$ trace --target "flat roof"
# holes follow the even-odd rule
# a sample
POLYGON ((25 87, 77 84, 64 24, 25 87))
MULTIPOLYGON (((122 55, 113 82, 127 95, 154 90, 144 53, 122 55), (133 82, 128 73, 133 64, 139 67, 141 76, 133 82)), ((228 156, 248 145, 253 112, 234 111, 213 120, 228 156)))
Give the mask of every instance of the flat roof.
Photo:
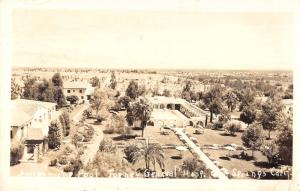
POLYGON ((182 104, 187 102, 184 99, 180 98, 169 97, 161 96, 155 96, 153 97, 147 97, 148 102, 149 101, 153 104, 166 104, 170 103, 177 104, 182 104))
POLYGON ((176 120, 180 121, 184 120, 188 120, 188 118, 186 117, 178 111, 176 110, 160 109, 154 109, 151 114, 151 118, 153 119, 160 120, 176 120))
POLYGON ((76 80, 76 82, 64 81, 63 84, 63 88, 66 89, 86 89, 88 87, 88 83, 81 82, 77 82, 76 80))

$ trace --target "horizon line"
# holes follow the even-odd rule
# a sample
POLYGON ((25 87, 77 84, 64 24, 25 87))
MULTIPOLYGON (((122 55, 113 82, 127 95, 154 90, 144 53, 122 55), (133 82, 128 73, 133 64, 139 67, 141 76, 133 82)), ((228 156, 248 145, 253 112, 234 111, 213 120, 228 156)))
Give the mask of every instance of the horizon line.
POLYGON ((140 71, 145 70, 171 70, 175 71, 177 70, 188 71, 192 70, 197 71, 201 70, 208 71, 285 71, 292 72, 295 70, 291 69, 217 69, 199 68, 200 69, 192 68, 188 69, 176 68, 110 68, 92 67, 70 67, 52 66, 46 66, 48 67, 40 66, 14 66, 10 67, 13 69, 28 68, 33 69, 37 68, 52 69, 81 69, 100 70, 136 70, 140 71))

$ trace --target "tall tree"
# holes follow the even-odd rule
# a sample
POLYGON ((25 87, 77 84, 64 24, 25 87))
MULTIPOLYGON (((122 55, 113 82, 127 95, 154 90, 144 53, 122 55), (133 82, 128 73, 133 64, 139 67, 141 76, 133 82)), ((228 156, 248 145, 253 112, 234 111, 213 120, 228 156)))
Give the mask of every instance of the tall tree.
POLYGON ((24 90, 22 98, 29 99, 33 99, 37 96, 34 95, 37 91, 35 86, 34 86, 36 82, 36 78, 27 78, 24 83, 24 90))
POLYGON ((69 113, 65 111, 63 111, 59 117, 59 121, 62 127, 63 133, 64 136, 68 136, 70 131, 71 125, 70 120, 69 113))
POLYGON ((11 98, 12 100, 17 98, 21 95, 22 91, 22 90, 19 84, 16 84, 18 83, 14 80, 16 79, 12 79, 11 82, 11 98))
POLYGON ((58 86, 57 86, 55 87, 54 88, 54 99, 56 102, 58 107, 61 107, 65 105, 66 103, 66 101, 62 88, 58 86))
POLYGON ((259 119, 264 129, 268 131, 268 139, 271 139, 271 131, 273 131, 278 128, 278 123, 280 120, 283 114, 282 112, 283 108, 283 105, 279 97, 275 97, 273 98, 268 98, 268 99, 262 106, 262 114, 260 115, 259 119))
POLYGON ((240 115, 240 120, 248 124, 248 126, 255 121, 256 117, 256 112, 253 106, 246 106, 248 107, 244 107, 241 114, 240 115))
POLYGON ((95 76, 90 79, 90 84, 91 82, 92 87, 100 88, 100 79, 97 77, 95 76))
POLYGON ((225 102, 229 110, 232 112, 235 108, 238 101, 238 98, 236 94, 232 91, 228 91, 223 97, 223 100, 225 100, 225 102))
POLYGON ((192 90, 191 92, 192 86, 192 82, 189 80, 188 80, 183 88, 182 92, 181 93, 181 97, 189 102, 190 102, 192 97, 191 98, 192 90))
POLYGON ((278 153, 282 163, 286 165, 292 165, 293 151, 293 137, 292 120, 288 119, 283 120, 283 123, 279 123, 281 124, 281 128, 279 129, 279 133, 275 141, 275 142, 278 146, 278 153))
POLYGON ((54 86, 57 86, 62 87, 63 85, 63 81, 61 77, 60 73, 55 73, 52 78, 52 82, 54 86))
POLYGON ((249 106, 254 102, 255 93, 249 88, 245 89, 247 90, 242 91, 240 99, 241 101, 240 105, 239 110, 242 111, 244 107, 249 106))
POLYGON ((107 109, 107 105, 106 105, 108 102, 108 96, 106 92, 99 90, 101 89, 96 89, 95 92, 94 92, 92 97, 93 97, 91 101, 91 107, 95 112, 96 116, 97 116, 100 110, 104 108, 107 109))
POLYGON ((55 149, 60 148, 62 136, 62 128, 60 122, 57 120, 53 121, 52 121, 49 127, 48 136, 48 145, 50 149, 55 149))
POLYGON ((213 119, 213 115, 214 113, 216 114, 220 113, 222 106, 222 99, 221 101, 222 93, 222 89, 220 85, 215 85, 205 94, 203 100, 205 105, 209 108, 210 114, 210 121, 211 123, 213 119))
POLYGON ((263 129, 261 125, 257 123, 253 123, 255 124, 252 124, 246 129, 242 135, 241 140, 242 138, 243 144, 244 146, 252 149, 252 157, 253 155, 255 150, 259 149, 263 143, 264 141, 263 129))
POLYGON ((130 97, 131 99, 135 100, 139 95, 139 87, 137 82, 133 80, 129 83, 129 84, 126 90, 126 95, 130 97))
POLYGON ((134 120, 139 121, 137 120, 141 121, 142 136, 143 138, 144 132, 144 128, 145 128, 147 123, 150 118, 151 114, 151 108, 148 104, 144 103, 145 102, 141 100, 140 102, 137 102, 133 104, 129 110, 127 110, 127 114, 128 116, 132 116, 134 120))
POLYGON ((41 101, 51 102, 55 102, 54 95, 54 88, 52 82, 47 81, 49 80, 43 79, 43 81, 37 85, 36 84, 38 91, 39 95, 37 97, 38 100, 41 101))
POLYGON ((61 77, 60 73, 55 73, 52 78, 52 82, 54 86, 54 90, 53 92, 54 96, 54 100, 56 101, 58 107, 61 107, 65 105, 66 104, 66 100, 63 92, 63 81, 61 77))
POLYGON ((110 87, 111 89, 115 89, 117 85, 117 82, 116 77, 114 72, 112 72, 110 82, 110 87))

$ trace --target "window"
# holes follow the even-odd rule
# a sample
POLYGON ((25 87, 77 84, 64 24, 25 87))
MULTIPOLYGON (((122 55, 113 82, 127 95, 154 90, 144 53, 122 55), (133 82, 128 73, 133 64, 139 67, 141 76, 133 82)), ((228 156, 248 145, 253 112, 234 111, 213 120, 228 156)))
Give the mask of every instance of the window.
POLYGON ((75 90, 72 91, 75 92, 75 90))
POLYGON ((82 90, 79 90, 80 93, 82 93, 82 90))
POLYGON ((67 93, 70 93, 70 90, 67 90, 67 93))
POLYGON ((10 134, 10 138, 13 139, 13 133, 11 129, 10 134))
POLYGON ((84 99, 84 96, 81 96, 81 99, 84 99))

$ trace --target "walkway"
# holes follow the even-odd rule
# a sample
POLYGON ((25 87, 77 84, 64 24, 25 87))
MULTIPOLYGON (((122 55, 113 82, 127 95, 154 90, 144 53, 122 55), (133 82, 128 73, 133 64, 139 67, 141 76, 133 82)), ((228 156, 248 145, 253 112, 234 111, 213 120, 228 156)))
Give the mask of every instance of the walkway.
POLYGON ((96 155, 99 148, 99 145, 103 138, 103 135, 102 128, 96 125, 92 125, 95 131, 94 138, 92 139, 90 144, 87 144, 87 148, 85 149, 84 154, 82 158, 83 158, 83 163, 86 165, 88 162, 93 160, 95 155, 96 155))
POLYGON ((76 108, 71 112, 70 117, 75 123, 80 121, 81 120, 83 111, 89 107, 89 104, 84 104, 82 105, 81 105, 76 108))
POLYGON ((194 142, 192 142, 182 130, 184 130, 181 128, 171 128, 180 135, 181 135, 183 139, 184 139, 191 149, 193 149, 196 154, 198 155, 199 159, 205 163, 207 168, 211 170, 213 176, 218 178, 221 179, 228 179, 228 177, 222 173, 220 169, 203 153, 199 147, 194 144, 194 142))

